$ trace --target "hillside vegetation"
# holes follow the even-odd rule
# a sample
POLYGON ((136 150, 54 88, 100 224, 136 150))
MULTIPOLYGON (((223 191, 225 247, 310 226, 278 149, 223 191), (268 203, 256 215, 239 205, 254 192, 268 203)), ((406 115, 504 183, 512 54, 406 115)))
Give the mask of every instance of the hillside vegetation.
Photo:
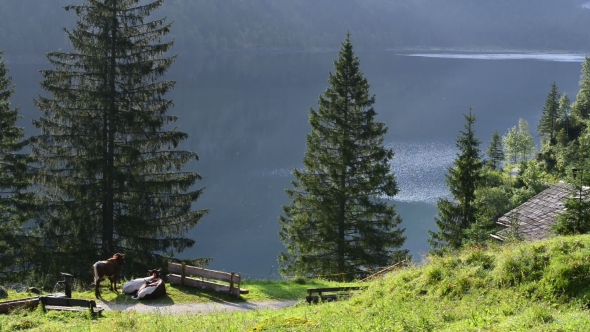
POLYGON ((590 325, 589 305, 590 297, 590 235, 570 237, 560 237, 532 243, 517 243, 488 249, 468 248, 457 254, 430 258, 428 263, 398 271, 372 283, 367 291, 347 301, 314 305, 300 304, 293 308, 275 311, 187 316, 144 315, 133 313, 105 313, 103 318, 91 318, 82 314, 27 312, 16 313, 11 316, 0 316, 0 331, 23 329, 42 331, 77 331, 81 330, 140 331, 151 329, 174 331, 184 331, 188 325, 195 331, 378 331, 582 331, 590 325))
MULTIPOLYGON (((584 50, 589 48, 590 10, 584 9, 582 0, 539 0, 535 1, 519 0, 476 1, 470 0, 405 0, 401 1, 381 0, 296 0, 286 1, 248 0, 167 0, 155 16, 166 17, 175 22, 172 34, 176 41, 174 52, 185 53, 222 50, 271 49, 305 50, 337 47, 348 29, 354 34, 355 46, 363 48, 442 47, 490 47, 523 49, 584 50)), ((21 0, 0 2, 0 39, 7 54, 28 54, 41 53, 69 47, 63 28, 73 26, 75 15, 64 11, 62 7, 71 4, 81 4, 83 0, 21 0)))

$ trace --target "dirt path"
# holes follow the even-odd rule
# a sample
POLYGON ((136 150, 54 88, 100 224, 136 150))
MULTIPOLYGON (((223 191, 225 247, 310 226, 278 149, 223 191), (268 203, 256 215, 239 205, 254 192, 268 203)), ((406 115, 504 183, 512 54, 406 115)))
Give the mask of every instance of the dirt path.
POLYGON ((214 303, 177 304, 147 304, 143 303, 121 304, 113 304, 106 302, 101 302, 99 305, 107 311, 135 311, 139 313, 151 313, 174 314, 190 314, 205 313, 220 312, 243 311, 249 311, 269 309, 279 309, 289 307, 294 305, 300 301, 289 301, 248 302, 230 303, 232 302, 214 303))

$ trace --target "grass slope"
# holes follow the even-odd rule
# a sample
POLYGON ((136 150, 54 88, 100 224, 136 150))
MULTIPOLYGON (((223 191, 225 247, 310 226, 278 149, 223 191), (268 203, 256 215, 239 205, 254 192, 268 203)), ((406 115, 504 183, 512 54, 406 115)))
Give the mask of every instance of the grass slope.
MULTIPOLYGON (((178 331, 413 331, 586 331, 590 325, 590 235, 562 238, 494 247, 487 250, 468 248, 459 253, 442 257, 431 257, 429 262, 421 267, 412 267, 394 272, 382 279, 372 282, 368 290, 348 301, 313 305, 302 303, 292 308, 275 311, 263 311, 243 313, 220 313, 201 315, 167 316, 117 312, 107 313, 101 318, 90 318, 84 314, 28 312, 20 312, 7 316, 0 316, 0 331, 26 330, 43 331, 141 331, 147 330, 178 331)), ((304 297, 304 288, 316 286, 300 285, 303 292, 295 297, 304 297)))

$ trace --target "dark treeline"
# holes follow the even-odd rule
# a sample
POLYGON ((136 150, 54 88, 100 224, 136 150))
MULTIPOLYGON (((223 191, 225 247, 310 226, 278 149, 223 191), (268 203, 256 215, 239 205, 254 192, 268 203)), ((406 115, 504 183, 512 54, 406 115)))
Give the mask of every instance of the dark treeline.
MULTIPOLYGON (((546 0, 530 1, 498 0, 494 1, 454 0, 341 0, 336 2, 327 0, 296 0, 285 2, 262 0, 243 1, 239 0, 214 1, 210 0, 169 0, 156 15, 165 16, 175 24, 171 35, 176 41, 176 53, 195 53, 204 51, 258 49, 307 50, 312 49, 337 48, 343 31, 350 30, 355 36, 357 48, 441 47, 480 47, 587 50, 590 43, 590 36, 586 33, 590 27, 590 10, 583 8, 584 0, 546 0)), ((71 4, 79 4, 82 0, 54 0, 50 3, 33 0, 0 2, 0 41, 7 54, 39 54, 70 46, 62 27, 72 27, 76 16, 65 12, 61 7, 71 4)))

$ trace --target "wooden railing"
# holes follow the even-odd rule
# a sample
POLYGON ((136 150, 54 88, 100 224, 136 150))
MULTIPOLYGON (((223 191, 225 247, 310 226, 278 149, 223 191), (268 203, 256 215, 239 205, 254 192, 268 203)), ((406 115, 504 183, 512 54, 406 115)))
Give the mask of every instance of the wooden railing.
POLYGON ((394 269, 406 265, 406 260, 403 260, 399 262, 386 268, 379 271, 371 275, 366 278, 361 280, 361 282, 363 282, 371 280, 377 277, 381 276, 386 273, 389 272, 394 269))

